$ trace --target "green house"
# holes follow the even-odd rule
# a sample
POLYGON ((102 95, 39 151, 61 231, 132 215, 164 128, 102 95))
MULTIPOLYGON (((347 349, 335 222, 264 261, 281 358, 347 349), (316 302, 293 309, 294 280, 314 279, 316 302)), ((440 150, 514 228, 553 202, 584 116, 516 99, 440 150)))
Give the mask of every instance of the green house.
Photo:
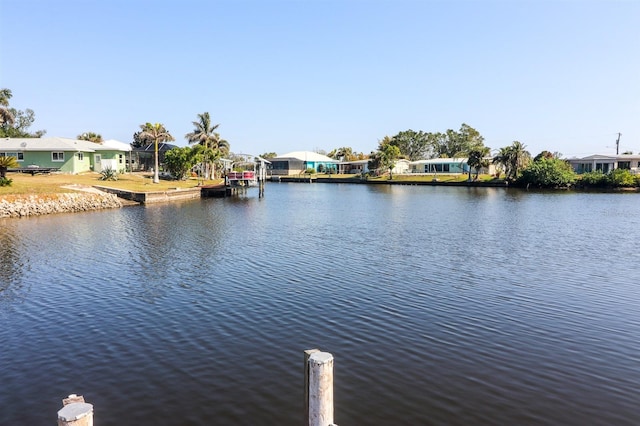
POLYGON ((113 140, 108 140, 99 144, 81 140, 56 137, 48 138, 0 138, 0 156, 12 156, 16 158, 20 168, 54 168, 64 173, 76 174, 91 171, 100 172, 107 168, 122 172, 126 171, 127 157, 131 151, 131 145, 113 140))

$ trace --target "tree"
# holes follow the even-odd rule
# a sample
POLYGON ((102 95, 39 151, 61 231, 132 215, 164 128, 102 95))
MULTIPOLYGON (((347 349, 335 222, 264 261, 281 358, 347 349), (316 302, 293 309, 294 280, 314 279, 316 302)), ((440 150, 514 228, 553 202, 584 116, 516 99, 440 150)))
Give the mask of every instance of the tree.
POLYGON ((484 146, 484 139, 478 131, 465 123, 463 123, 458 131, 449 129, 444 133, 431 133, 425 134, 431 146, 432 153, 436 157, 453 158, 465 156, 473 149, 484 146))
POLYGON ((517 179, 521 172, 531 161, 531 155, 526 149, 525 145, 518 141, 514 141, 510 146, 501 148, 498 154, 493 158, 493 162, 499 164, 503 165, 504 169, 505 169, 506 179, 514 181, 517 179))
POLYGON ((191 123, 194 125, 194 130, 184 136, 191 144, 197 144, 203 147, 199 151, 205 166, 205 179, 209 179, 215 177, 215 169, 214 162, 223 155, 229 153, 229 143, 225 140, 221 138, 219 133, 214 132, 220 124, 213 125, 208 111, 198 115, 198 120, 191 123))
POLYGON ((9 108, 9 100, 12 96, 11 90, 5 88, 0 90, 0 125, 4 125, 6 123, 11 126, 14 122, 15 118, 13 114, 9 108))
POLYGON ((159 183, 159 172, 158 149, 158 142, 164 142, 171 141, 175 140, 172 135, 168 132, 162 124, 158 123, 152 124, 148 122, 140 126, 142 130, 142 137, 148 138, 152 140, 154 144, 154 172, 153 183, 159 183))
POLYGON ((352 147, 340 147, 342 148, 335 149, 328 153, 327 156, 334 159, 342 161, 352 161, 355 157, 352 147))
POLYGON ((392 169, 395 167, 397 159, 399 158, 401 154, 400 150, 397 146, 390 144, 385 144, 381 149, 382 159, 381 163, 382 167, 388 169, 390 175, 390 179, 392 179, 392 169))
POLYGON ((130 144, 135 148, 142 148, 147 146, 153 143, 153 140, 150 139, 148 135, 142 131, 140 131, 133 134, 133 142, 130 144))
POLYGON ((385 136, 379 143, 378 151, 371 153, 368 163, 369 170, 374 170, 378 172, 381 170, 389 170, 390 175, 390 179, 392 179, 392 170, 395 166, 397 160, 401 154, 399 148, 392 143, 392 138, 385 136))
POLYGON ((10 168, 15 168, 19 167, 19 163, 18 163, 16 158, 12 156, 0 156, 0 179, 4 179, 6 177, 6 173, 9 167, 10 168))
POLYGON ((533 162, 522 171, 522 175, 518 179, 519 184, 536 186, 542 188, 568 187, 575 183, 577 176, 570 164, 563 160, 557 158, 541 156, 538 160, 533 162))
POLYGON ((392 144, 396 145, 399 149, 401 154, 410 161, 420 160, 428 157, 433 152, 433 145, 429 142, 431 141, 427 133, 420 131, 417 132, 410 129, 405 131, 400 132, 392 138, 392 144))
POLYGON ((189 171, 198 161, 198 159, 193 148, 189 147, 176 147, 166 152, 164 159, 165 164, 169 172, 178 180, 184 180, 189 171))
POLYGON ((469 167, 469 180, 471 180, 471 168, 475 169, 476 173, 475 179, 478 179, 480 169, 484 167, 489 167, 490 161, 486 158, 490 153, 490 148, 483 146, 474 148, 469 152, 468 157, 467 163, 469 167))
POLYGON ((101 135, 93 132, 86 132, 82 134, 77 136, 78 141, 79 140, 83 140, 95 143, 100 144, 104 141, 101 135))
POLYGON ((270 159, 275 158, 277 157, 277 153, 273 152, 266 152, 260 155, 260 157, 264 159, 270 159))
POLYGON ((35 114, 33 110, 29 109, 21 110, 17 110, 13 108, 9 108, 9 114, 13 117, 13 121, 3 121, 0 125, 0 137, 21 138, 41 138, 46 132, 46 130, 39 130, 32 133, 28 131, 28 130, 35 121, 35 114))

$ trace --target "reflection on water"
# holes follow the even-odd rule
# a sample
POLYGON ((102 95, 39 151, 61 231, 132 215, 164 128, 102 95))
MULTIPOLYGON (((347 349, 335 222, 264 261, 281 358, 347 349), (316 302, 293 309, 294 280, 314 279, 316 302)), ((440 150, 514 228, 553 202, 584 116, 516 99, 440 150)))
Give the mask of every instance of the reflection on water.
POLYGON ((336 419, 339 424, 640 424, 640 410, 637 406, 640 342, 640 291, 634 278, 640 216, 633 214, 638 198, 613 194, 529 193, 500 188, 460 188, 269 183, 262 200, 250 191, 245 196, 0 222, 0 242, 6 253, 0 262, 0 345, 0 424, 48 424, 55 415, 62 397, 77 391, 95 404, 101 423, 162 424, 223 424, 292 425, 300 422, 301 352, 314 346, 334 353, 336 361, 336 419))
POLYGON ((27 291, 26 285, 22 280, 22 271, 28 267, 28 257, 21 252, 21 240, 16 237, 15 231, 11 226, 5 225, 7 221, 0 221, 0 303, 6 308, 24 298, 27 291))

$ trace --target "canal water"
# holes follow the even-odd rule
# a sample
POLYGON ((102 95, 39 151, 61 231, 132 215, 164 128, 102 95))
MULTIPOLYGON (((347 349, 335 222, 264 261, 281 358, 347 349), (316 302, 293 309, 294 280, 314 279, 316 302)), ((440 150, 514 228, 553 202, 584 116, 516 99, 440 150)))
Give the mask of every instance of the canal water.
POLYGON ((0 219, 0 424, 53 425, 63 397, 76 392, 95 406, 95 424, 177 425, 297 425, 302 423, 303 350, 316 348, 333 353, 335 360, 335 421, 342 425, 550 425, 640 425, 640 287, 639 283, 640 195, 634 194, 537 193, 500 188, 465 188, 269 183, 262 199, 254 189, 242 196, 25 219, 0 219))

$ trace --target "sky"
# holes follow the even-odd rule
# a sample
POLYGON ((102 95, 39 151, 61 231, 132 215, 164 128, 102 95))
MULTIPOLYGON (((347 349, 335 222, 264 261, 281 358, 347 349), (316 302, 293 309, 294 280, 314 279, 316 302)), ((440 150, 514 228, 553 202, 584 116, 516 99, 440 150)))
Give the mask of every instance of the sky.
POLYGON ((12 90, 11 107, 34 110, 36 119, 31 131, 45 129, 47 136, 74 137, 88 131, 101 134, 103 138, 129 142, 142 123, 163 123, 181 147, 188 145, 184 135, 192 131, 200 113, 209 112, 222 138, 228 141, 234 153, 258 155, 268 152, 327 151, 346 146, 364 154, 376 150, 380 140, 406 130, 441 132, 467 124, 479 131, 488 146, 494 150, 520 140, 534 156, 545 149, 567 157, 616 153, 616 141, 620 132, 619 152, 640 153, 640 0, 261 0, 0 0, 0 87, 12 90))

